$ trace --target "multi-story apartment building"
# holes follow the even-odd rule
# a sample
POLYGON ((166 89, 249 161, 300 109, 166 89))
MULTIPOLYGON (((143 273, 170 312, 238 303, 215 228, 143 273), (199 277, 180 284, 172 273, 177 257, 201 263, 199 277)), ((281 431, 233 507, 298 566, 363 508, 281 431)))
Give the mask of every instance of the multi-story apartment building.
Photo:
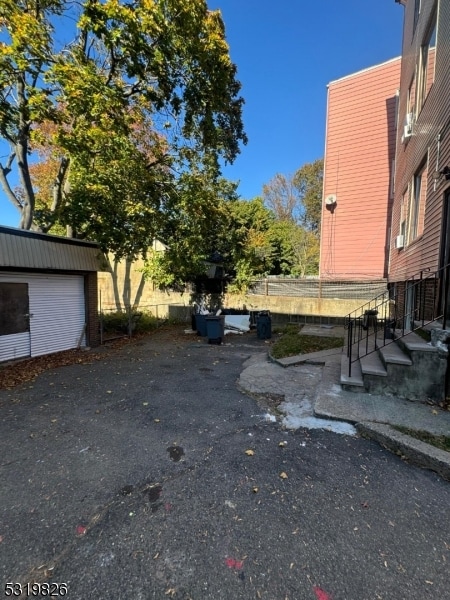
MULTIPOLYGON (((341 382, 346 386, 362 386, 372 393, 393 393, 411 399, 433 399, 450 404, 450 379, 448 344, 450 325, 450 3, 446 0, 394 0, 404 8, 403 39, 393 145, 391 137, 368 161, 371 138, 382 139, 386 133, 379 120, 373 118, 366 147, 354 133, 343 136, 333 153, 342 156, 345 146, 354 143, 353 157, 347 150, 347 159, 340 163, 339 172, 349 169, 357 179, 365 161, 367 178, 357 180, 361 215, 356 212, 356 192, 353 213, 346 214, 350 205, 348 188, 344 186, 345 193, 337 192, 334 212, 337 218, 342 200, 346 213, 335 220, 334 231, 326 214, 327 194, 332 193, 327 172, 324 193, 324 218, 321 267, 321 276, 326 273, 326 247, 330 240, 338 240, 337 227, 341 228, 341 243, 333 245, 336 256, 351 256, 355 264, 360 262, 368 277, 373 274, 373 264, 380 264, 382 251, 377 229, 385 229, 387 245, 387 290, 348 316, 346 321, 349 334, 341 382), (369 190, 378 190, 377 212, 373 212, 369 190), (380 167, 387 158, 395 160, 389 174, 380 167), (378 166, 379 178, 371 172, 372 163, 378 166), (431 333, 431 345, 422 339, 431 333), (371 254, 371 241, 378 241, 371 254), (383 201, 381 192, 390 189, 383 201)), ((365 120, 372 113, 369 81, 365 81, 359 93, 363 97, 367 93, 367 110, 361 105, 365 120)), ((329 131, 340 127, 345 121, 344 111, 336 124, 332 122, 329 108, 329 131)), ((356 127, 356 119, 347 108, 350 127, 356 127)), ((330 148, 327 137, 327 162, 330 148)), ((330 271, 338 276, 339 270, 335 268, 330 271)))
POLYGON ((390 284, 400 295, 405 291, 404 304, 412 319, 424 316, 429 319, 444 314, 446 310, 444 305, 447 301, 448 273, 444 267, 450 262, 450 26, 450 2, 443 0, 395 0, 404 6, 404 22, 396 150, 395 182, 394 202, 392 212, 388 277, 390 284), (419 278, 427 278, 428 285, 418 287, 416 283, 419 278), (417 296, 420 288, 421 297, 417 296))
POLYGON ((324 199, 322 211, 320 273, 321 279, 376 280, 387 278, 389 239, 389 228, 393 198, 393 179, 396 142, 396 118, 401 59, 396 58, 331 82, 328 86, 328 97, 324 171, 324 199))

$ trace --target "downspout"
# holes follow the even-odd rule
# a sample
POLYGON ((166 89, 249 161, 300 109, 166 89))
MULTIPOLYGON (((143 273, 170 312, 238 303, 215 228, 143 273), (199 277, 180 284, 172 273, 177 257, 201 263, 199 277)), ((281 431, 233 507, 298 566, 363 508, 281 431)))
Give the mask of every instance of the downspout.
POLYGON ((325 140, 324 156, 323 165, 323 175, 322 188, 321 211, 321 215, 320 234, 321 242, 319 248, 319 282, 322 277, 322 258, 323 248, 322 239, 324 215, 324 200, 326 165, 327 151, 326 153, 327 147, 328 125, 329 94, 329 85, 327 85, 327 104, 326 117, 325 140))

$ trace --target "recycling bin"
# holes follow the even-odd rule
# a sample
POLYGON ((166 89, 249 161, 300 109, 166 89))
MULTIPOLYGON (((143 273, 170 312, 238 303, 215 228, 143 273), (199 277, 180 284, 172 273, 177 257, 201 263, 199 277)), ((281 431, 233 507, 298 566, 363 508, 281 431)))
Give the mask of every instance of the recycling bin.
POLYGON ((263 340, 271 338, 271 319, 269 311, 263 311, 258 314, 256 320, 257 338, 263 340))
POLYGON ((225 320, 225 315, 212 315, 210 316, 206 316, 206 328, 208 340, 208 343, 213 344, 221 344, 224 336, 225 320))

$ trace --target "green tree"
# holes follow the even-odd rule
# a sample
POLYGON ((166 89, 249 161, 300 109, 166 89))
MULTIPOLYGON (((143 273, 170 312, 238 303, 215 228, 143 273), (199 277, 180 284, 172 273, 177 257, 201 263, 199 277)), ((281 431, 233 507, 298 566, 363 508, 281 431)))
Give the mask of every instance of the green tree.
POLYGON ((251 200, 237 200, 229 205, 232 220, 231 237, 233 241, 233 249, 229 258, 229 271, 234 277, 231 289, 242 290, 246 289, 252 280, 267 274, 272 271, 274 249, 270 237, 270 232, 275 220, 274 213, 266 207, 261 197, 256 197, 251 200))
POLYGON ((289 220, 304 225, 308 230, 319 233, 320 229, 323 180, 323 159, 318 159, 311 163, 306 163, 296 171, 294 175, 276 174, 271 181, 263 186, 263 196, 266 206, 273 211, 277 219, 281 221, 289 220))
POLYGON ((194 281, 197 277, 205 274, 207 260, 215 253, 219 253, 228 261, 233 243, 229 233, 233 231, 229 205, 236 197, 236 184, 223 179, 216 180, 207 170, 194 169, 182 174, 178 181, 176 194, 167 197, 163 219, 159 235, 167 246, 166 252, 157 252, 151 251, 147 254, 144 272, 145 277, 152 280, 159 288, 183 288, 185 283, 194 281))
POLYGON ((46 232, 58 220, 82 235, 97 235, 104 248, 122 249, 124 253, 140 251, 155 230, 156 213, 163 217, 167 197, 177 198, 178 178, 191 169, 206 164, 213 180, 220 175, 219 160, 233 161, 246 139, 242 122, 242 99, 235 66, 230 59, 220 12, 207 10, 206 0, 85 0, 77 11, 69 0, 3 0, 0 6, 0 39, 7 40, 0 43, 0 137, 10 146, 7 161, 0 164, 0 181, 7 197, 21 212, 21 228, 39 227, 46 232), (57 164, 51 198, 42 201, 45 208, 36 215, 36 195, 29 164, 30 153, 39 145, 51 147, 57 164), (55 40, 60 29, 74 36, 64 47, 58 47, 55 40), (148 128, 148 139, 138 139, 135 131, 145 123, 148 128), (11 177, 15 165, 20 183, 19 191, 12 187, 11 177), (139 241, 130 247, 126 240, 137 228, 139 241), (44 124, 54 125, 50 135, 46 134, 44 124), (75 17, 77 30, 69 25, 75 17))
POLYGON ((265 204, 274 213, 276 218, 281 221, 290 220, 296 222, 301 220, 304 210, 298 188, 295 184, 292 176, 286 176, 282 174, 276 174, 271 181, 263 186, 263 196, 265 204))
POLYGON ((319 240, 316 234, 308 230, 303 226, 290 221, 277 221, 273 225, 270 231, 270 238, 273 249, 272 252, 272 262, 273 264, 271 274, 284 276, 288 275, 300 277, 318 274, 319 264, 319 255, 320 247, 319 240))
POLYGON ((304 164, 301 168, 296 171, 293 178, 293 183, 298 192, 298 196, 302 204, 303 208, 301 223, 310 231, 314 233, 320 234, 320 228, 322 208, 323 180, 323 159, 318 159, 313 162, 304 164))

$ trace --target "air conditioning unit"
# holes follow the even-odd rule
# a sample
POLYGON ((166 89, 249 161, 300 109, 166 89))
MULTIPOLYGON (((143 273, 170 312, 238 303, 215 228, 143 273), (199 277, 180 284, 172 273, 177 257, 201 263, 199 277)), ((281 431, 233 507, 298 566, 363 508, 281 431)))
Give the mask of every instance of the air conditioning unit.
POLYGON ((403 134, 402 139, 403 142, 408 139, 412 136, 412 127, 408 125, 405 125, 403 134))
POLYGON ((402 235, 398 235, 395 239, 395 244, 394 244, 396 249, 400 249, 404 247, 404 236, 402 235))
POLYGON ((402 143, 403 143, 411 137, 413 132, 413 121, 414 113, 410 112, 411 113, 407 113, 405 117, 405 121, 402 138, 402 143))

